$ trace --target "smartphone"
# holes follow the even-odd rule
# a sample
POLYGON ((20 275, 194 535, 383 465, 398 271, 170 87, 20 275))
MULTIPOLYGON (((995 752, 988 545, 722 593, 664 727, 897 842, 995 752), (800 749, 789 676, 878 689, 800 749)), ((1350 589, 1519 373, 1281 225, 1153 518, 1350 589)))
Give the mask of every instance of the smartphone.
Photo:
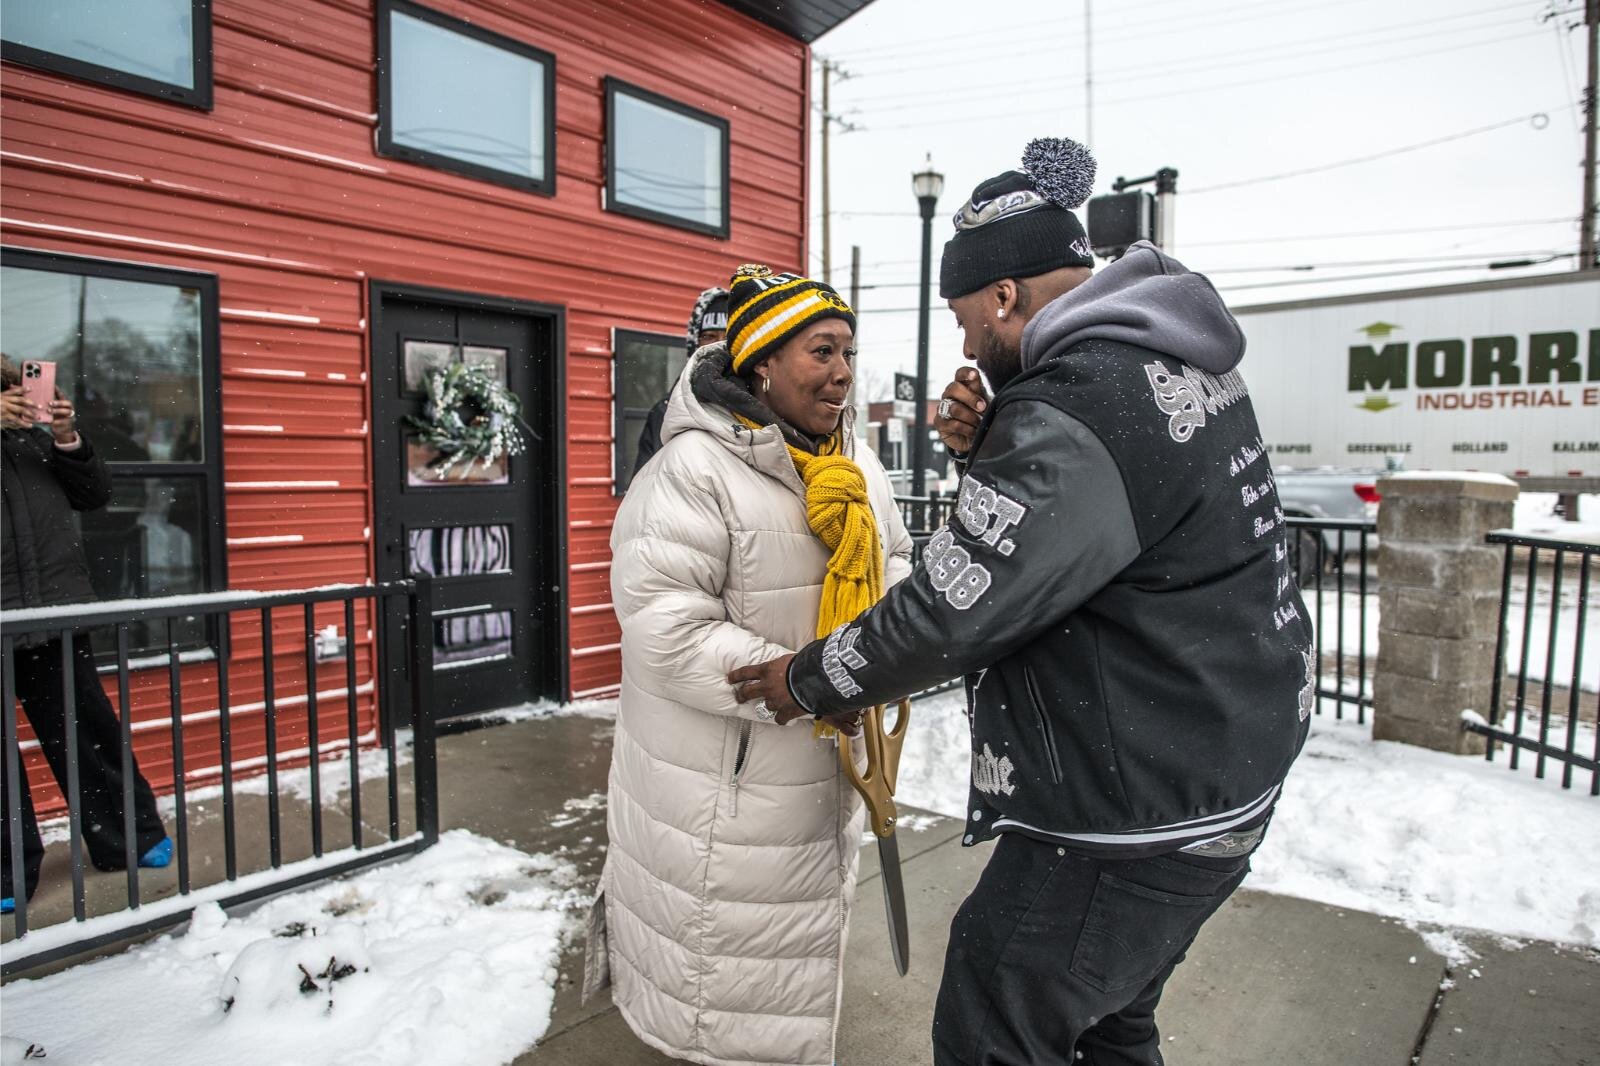
POLYGON ((24 394, 36 407, 36 423, 49 424, 53 422, 49 407, 55 398, 57 364, 52 361, 24 360, 21 369, 24 394))

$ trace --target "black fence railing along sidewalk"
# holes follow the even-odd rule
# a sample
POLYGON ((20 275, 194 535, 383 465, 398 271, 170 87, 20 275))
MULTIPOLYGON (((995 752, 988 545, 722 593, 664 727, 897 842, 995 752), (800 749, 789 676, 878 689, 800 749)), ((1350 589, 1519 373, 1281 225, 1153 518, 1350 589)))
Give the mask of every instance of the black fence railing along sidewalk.
MULTIPOLYGON (((231 592, 7 612, 0 619, 0 705, 3 709, 3 756, 15 910, 0 969, 6 976, 185 921, 199 903, 215 902, 227 908, 419 851, 436 843, 438 833, 437 766, 432 719, 432 634, 430 581, 424 578, 372 586, 341 586, 289 592, 231 592), (67 845, 70 858, 71 918, 32 929, 24 884, 21 811, 22 763, 18 732, 15 665, 20 637, 59 641, 61 696, 65 714, 67 845), (114 654, 115 699, 119 715, 126 900, 96 884, 97 914, 89 915, 73 657, 86 631, 113 632, 114 654), (153 900, 142 895, 135 839, 130 627, 164 625, 169 742, 175 879, 153 900), (190 828, 185 720, 192 731, 215 723, 216 747, 202 756, 217 762, 222 810, 221 855, 212 841, 196 856, 190 828), (362 808, 362 752, 361 699, 365 691, 376 694, 376 733, 382 750, 367 749, 369 758, 384 758, 386 833, 364 827, 362 808), (286 860, 279 773, 285 767, 309 770, 309 857, 286 860), (239 770, 265 764, 266 856, 253 856, 262 866, 241 871, 240 830, 256 838, 260 825, 240 823, 239 770), (327 851, 324 838, 323 753, 348 754, 348 845, 327 851), (235 615, 244 616, 249 638, 260 642, 260 676, 249 679, 250 703, 233 702, 242 685, 233 677, 235 615), (331 654, 318 654, 317 606, 341 604, 345 644, 331 654), (277 692, 284 682, 275 653, 275 624, 298 637, 296 650, 283 655, 298 689, 295 663, 304 655, 304 694, 277 692), (401 783, 397 734, 404 727, 411 731, 411 783, 414 800, 410 831, 402 835, 401 783), (259 715, 266 758, 236 761, 236 722, 259 715), (375 651, 369 681, 358 686, 357 653, 370 645, 357 637, 357 603, 365 603, 375 651), (211 655, 181 652, 176 627, 202 622, 211 655), (343 655, 343 689, 319 692, 318 669, 343 655), (401 626, 404 664, 387 661, 389 626, 401 626), (197 857, 208 871, 221 860, 222 880, 196 886, 193 877, 197 857), (184 686, 210 691, 214 681, 215 705, 201 693, 202 709, 184 708, 184 686), (322 714, 342 696, 343 736, 322 714), (304 733, 304 749, 280 750, 280 739, 304 733), (409 721, 395 721, 396 702, 409 704, 409 721), (408 684, 408 699, 397 702, 399 684, 408 684)), ((138 693, 147 700, 160 677, 147 670, 139 674, 138 693)))
POLYGON ((1515 771, 1525 750, 1535 756, 1535 777, 1544 778, 1550 760, 1562 763, 1561 787, 1571 788, 1575 769, 1590 771, 1590 795, 1600 796, 1600 722, 1596 722, 1591 751, 1580 751, 1580 719, 1584 700, 1591 700, 1600 719, 1600 685, 1584 690, 1585 645, 1593 565, 1600 544, 1521 535, 1503 530, 1488 534, 1486 542, 1504 546, 1499 623, 1492 687, 1490 720, 1464 716, 1463 729, 1488 737, 1485 758, 1492 762, 1500 745, 1509 748, 1509 767, 1515 771), (1524 569, 1514 667, 1511 662, 1511 618, 1516 592, 1514 578, 1518 569, 1524 569), (1571 654, 1563 655, 1563 616, 1571 616, 1571 654), (1557 703, 1560 676, 1567 680, 1564 711, 1557 703), (1534 633, 1543 628, 1543 655, 1534 653, 1534 633), (1508 711, 1505 687, 1509 681, 1514 690, 1508 711), (1538 688, 1537 704, 1530 703, 1530 683, 1538 688), (1569 576, 1577 578, 1575 597, 1566 583, 1569 576), (1531 715, 1534 735, 1528 735, 1531 715))
POLYGON ((1372 566, 1376 521, 1368 519, 1332 519, 1289 516, 1285 519, 1290 568, 1310 612, 1318 648, 1315 664, 1316 713, 1322 714, 1322 700, 1334 701, 1335 718, 1343 719, 1346 704, 1354 707, 1358 722, 1365 724, 1367 708, 1372 707, 1371 658, 1376 642, 1369 639, 1369 630, 1376 625, 1377 613, 1372 598, 1378 590, 1372 566))

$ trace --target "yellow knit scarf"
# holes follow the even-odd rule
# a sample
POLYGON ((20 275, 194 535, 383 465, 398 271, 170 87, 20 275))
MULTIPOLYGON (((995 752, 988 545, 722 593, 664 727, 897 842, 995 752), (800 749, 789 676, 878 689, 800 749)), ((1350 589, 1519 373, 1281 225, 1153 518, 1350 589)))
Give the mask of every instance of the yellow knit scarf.
MULTIPOLYGON (((884 596, 884 560, 875 517, 861 468, 843 452, 842 429, 826 440, 817 455, 785 443, 806 490, 807 523, 831 553, 824 582, 816 629, 819 639, 855 618, 884 596)), ((814 730, 819 737, 834 734, 832 726, 818 721, 814 730)), ((763 428, 740 415, 740 420, 753 429, 763 428)))

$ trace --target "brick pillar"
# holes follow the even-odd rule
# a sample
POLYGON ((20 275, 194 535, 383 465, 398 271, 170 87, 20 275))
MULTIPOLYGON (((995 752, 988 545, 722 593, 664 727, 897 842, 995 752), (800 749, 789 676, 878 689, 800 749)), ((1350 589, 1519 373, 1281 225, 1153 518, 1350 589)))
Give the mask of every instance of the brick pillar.
POLYGON ((1488 531, 1511 526, 1518 487, 1509 479, 1492 475, 1444 472, 1414 472, 1383 478, 1377 485, 1382 497, 1378 520, 1380 632, 1378 660, 1374 678, 1374 739, 1394 740, 1458 754, 1483 753, 1485 738, 1460 729, 1460 713, 1468 708, 1488 718, 1498 622, 1502 553, 1483 542, 1488 531))

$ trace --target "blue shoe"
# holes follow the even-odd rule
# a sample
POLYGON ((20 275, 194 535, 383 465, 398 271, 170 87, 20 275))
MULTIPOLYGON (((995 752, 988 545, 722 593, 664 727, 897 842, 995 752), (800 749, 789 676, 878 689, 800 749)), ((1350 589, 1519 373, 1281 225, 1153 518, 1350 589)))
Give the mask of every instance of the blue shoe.
POLYGON ((4 897, 0 902, 0 915, 9 914, 13 913, 15 909, 15 899, 12 897, 4 897))
POLYGON ((171 864, 173 853, 173 841, 169 838, 165 838, 160 842, 153 846, 140 857, 138 865, 145 868, 165 868, 171 864))

